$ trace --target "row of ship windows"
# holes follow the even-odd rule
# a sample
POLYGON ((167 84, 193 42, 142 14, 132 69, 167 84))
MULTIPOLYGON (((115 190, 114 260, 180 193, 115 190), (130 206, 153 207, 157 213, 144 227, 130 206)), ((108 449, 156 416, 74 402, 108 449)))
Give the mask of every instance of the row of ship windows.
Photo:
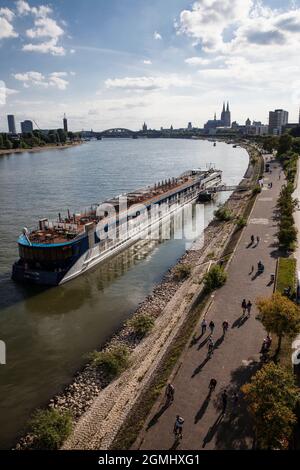
POLYGON ((48 249, 41 248, 37 248, 20 246, 19 248, 20 258, 27 260, 40 261, 55 261, 66 260, 72 256, 72 247, 68 246, 56 248, 46 248, 48 249))

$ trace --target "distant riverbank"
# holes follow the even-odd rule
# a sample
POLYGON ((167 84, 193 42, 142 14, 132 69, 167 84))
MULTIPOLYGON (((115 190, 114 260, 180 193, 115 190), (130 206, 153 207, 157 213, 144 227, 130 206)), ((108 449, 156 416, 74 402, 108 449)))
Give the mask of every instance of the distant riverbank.
POLYGON ((0 150, 0 156, 8 155, 18 153, 30 153, 43 151, 48 150, 60 150, 69 148, 77 146, 83 143, 81 142, 75 142, 77 143, 72 143, 61 145, 55 145, 57 144, 51 145, 41 146, 30 148, 26 148, 8 149, 4 149, 0 150))

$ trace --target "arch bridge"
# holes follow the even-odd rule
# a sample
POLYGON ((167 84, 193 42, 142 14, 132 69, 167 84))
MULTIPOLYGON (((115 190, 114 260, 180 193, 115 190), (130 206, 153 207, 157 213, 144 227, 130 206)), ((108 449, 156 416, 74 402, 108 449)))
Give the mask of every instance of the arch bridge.
POLYGON ((119 138, 126 138, 131 137, 131 138, 137 134, 136 132, 129 129, 123 128, 114 128, 110 129, 107 129, 97 134, 102 137, 119 138))

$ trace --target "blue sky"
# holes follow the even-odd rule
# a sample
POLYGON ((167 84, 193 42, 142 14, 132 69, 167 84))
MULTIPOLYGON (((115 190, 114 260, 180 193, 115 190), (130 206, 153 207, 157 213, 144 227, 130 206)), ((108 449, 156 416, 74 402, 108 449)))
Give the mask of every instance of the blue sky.
POLYGON ((281 106, 289 111, 291 121, 297 120, 300 101, 300 3, 296 1, 286 2, 275 0, 201 0, 195 1, 175 0, 60 0, 45 2, 41 0, 0 0, 0 130, 7 130, 5 114, 14 113, 18 122, 26 118, 35 120, 41 128, 59 127, 64 113, 68 116, 70 129, 75 130, 92 128, 97 130, 119 126, 139 129, 145 119, 149 127, 186 126, 189 120, 199 127, 217 111, 218 115, 224 99, 230 101, 233 118, 242 124, 248 118, 267 122, 268 110, 281 106))

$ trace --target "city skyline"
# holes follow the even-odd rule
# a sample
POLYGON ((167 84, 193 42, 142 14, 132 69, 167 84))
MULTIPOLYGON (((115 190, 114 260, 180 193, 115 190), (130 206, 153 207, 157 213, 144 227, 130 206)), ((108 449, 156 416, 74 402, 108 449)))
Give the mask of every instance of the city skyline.
POLYGON ((34 119, 41 128, 58 128, 65 112, 68 117, 70 131, 94 128, 99 130, 117 126, 139 129, 144 120, 151 128, 170 127, 181 128, 191 121, 195 127, 201 127, 215 113, 216 103, 223 102, 225 96, 229 100, 235 121, 242 123, 249 117, 267 123, 269 110, 281 108, 289 110, 291 122, 297 122, 300 98, 298 76, 300 69, 300 62, 297 51, 300 43, 300 2, 295 0, 283 7, 278 0, 253 1, 203 0, 196 2, 181 0, 167 0, 162 4, 156 0, 151 3, 134 0, 128 4, 114 0, 110 2, 91 0, 83 5, 78 1, 53 2, 0 0, 0 57, 6 66, 0 77, 0 131, 7 131, 6 115, 14 114, 17 122, 34 119))

